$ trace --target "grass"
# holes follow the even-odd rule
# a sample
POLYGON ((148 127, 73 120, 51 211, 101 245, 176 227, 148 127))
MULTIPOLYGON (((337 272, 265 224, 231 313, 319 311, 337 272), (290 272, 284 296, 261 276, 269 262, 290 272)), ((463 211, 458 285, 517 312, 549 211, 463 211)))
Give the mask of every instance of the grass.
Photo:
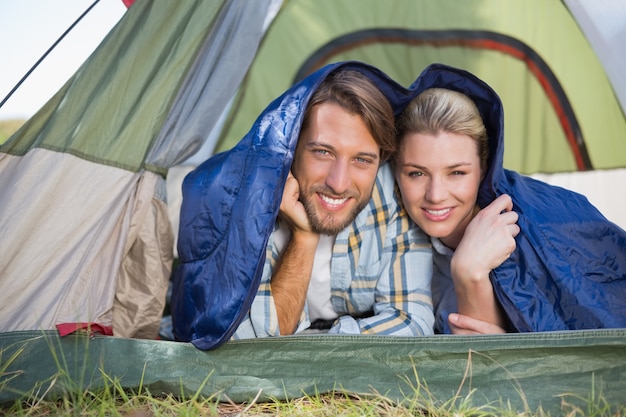
MULTIPOLYGON (((276 400, 265 402, 257 402, 258 397, 247 403, 220 402, 214 397, 200 395, 211 374, 196 392, 178 397, 165 393, 151 393, 142 380, 136 389, 125 388, 117 377, 100 372, 103 382, 97 390, 83 389, 84 381, 71 379, 65 369, 63 355, 54 354, 58 368, 57 373, 49 380, 41 381, 27 393, 13 403, 0 408, 0 416, 112 416, 135 417, 186 416, 210 416, 223 417, 246 416, 320 416, 372 417, 387 416, 392 417, 425 416, 440 417, 485 416, 519 417, 553 417, 541 410, 515 409, 506 401, 476 406, 473 399, 480 394, 475 390, 462 397, 458 394, 448 399, 437 399, 431 395, 425 382, 421 382, 415 370, 413 377, 405 379, 408 389, 402 401, 396 403, 377 393, 365 396, 341 392, 317 393, 287 400, 276 400), (56 386, 64 386, 63 396, 52 399, 47 395, 56 386)), ((561 395, 561 415, 568 417, 626 417, 626 405, 611 405, 594 391, 592 382, 592 390, 586 398, 565 393, 561 395)), ((7 358, 0 349, 0 391, 7 389, 11 380, 19 376, 20 372, 10 371, 11 365, 23 352, 22 348, 16 350, 7 358)), ((519 392, 523 399, 523 392, 519 392)))
MULTIPOLYGON (((109 386, 96 392, 87 391, 70 394, 56 401, 39 399, 35 395, 19 401, 5 410, 7 416, 113 416, 136 417, 181 416, 219 416, 223 417, 246 416, 315 416, 377 417, 381 416, 398 417, 419 416, 450 417, 473 416, 479 417, 486 416, 520 417, 527 416, 550 416, 540 410, 533 412, 520 412, 509 407, 505 404, 484 405, 479 407, 471 406, 471 396, 459 400, 454 399, 441 403, 425 397, 408 398, 401 404, 395 404, 379 394, 365 398, 360 396, 337 392, 307 396, 287 401, 274 401, 259 403, 253 401, 248 404, 220 403, 211 398, 203 398, 194 394, 191 398, 178 398, 168 395, 155 396, 145 389, 135 391, 123 389, 119 382, 112 381, 109 386)), ((588 417, 623 416, 626 410, 623 406, 617 409, 600 400, 577 398, 578 406, 568 401, 563 402, 563 415, 569 417, 583 416, 588 417)))

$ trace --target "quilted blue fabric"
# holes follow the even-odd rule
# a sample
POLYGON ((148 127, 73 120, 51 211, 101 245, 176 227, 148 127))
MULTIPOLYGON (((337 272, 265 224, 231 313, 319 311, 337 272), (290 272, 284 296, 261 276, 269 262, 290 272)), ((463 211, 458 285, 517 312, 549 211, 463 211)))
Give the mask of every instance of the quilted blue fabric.
POLYGON ((416 90, 421 91, 430 87, 440 87, 459 91, 471 97, 478 107, 487 129, 490 142, 489 168, 479 189, 478 204, 483 208, 501 194, 509 194, 513 201, 513 208, 519 215, 520 234, 516 238, 516 251, 501 266, 492 271, 490 276, 496 295, 510 322, 511 330, 522 332, 626 327, 626 232, 608 220, 580 194, 544 183, 503 168, 504 143, 503 106, 497 94, 486 84, 471 74, 464 71, 438 65, 433 65, 425 70, 418 80, 416 90))
POLYGON ((183 182, 183 200, 181 210, 178 249, 180 264, 174 272, 171 304, 174 336, 180 341, 190 341, 200 349, 212 349, 230 338, 247 312, 258 288, 265 256, 265 247, 277 216, 283 189, 290 168, 300 129, 303 112, 310 97, 322 80, 331 72, 340 67, 358 70, 376 82, 397 109, 403 108, 410 99, 410 92, 377 69, 359 62, 344 62, 326 66, 296 84, 269 105, 258 118, 246 136, 232 149, 208 159, 188 175, 183 182))
POLYGON ((172 300, 173 331, 177 340, 192 342, 197 348, 205 350, 216 348, 230 338, 247 312, 258 288, 265 256, 265 247, 277 216, 285 181, 290 168, 299 133, 303 111, 314 90, 330 72, 340 67, 356 69, 375 81, 389 99, 397 115, 411 99, 427 88, 436 86, 460 91, 470 96, 476 103, 486 124, 491 143, 490 168, 480 188, 479 203, 482 208, 503 192, 512 195, 515 209, 520 214, 516 252, 491 274, 495 292, 516 331, 536 331, 609 327, 626 327, 626 232, 608 221, 581 195, 539 182, 503 168, 504 137, 502 104, 496 93, 482 81, 465 71, 440 64, 433 64, 424 70, 412 85, 405 88, 374 67, 358 62, 342 62, 323 67, 286 91, 264 110, 245 137, 232 149, 212 157, 189 174, 184 181, 178 245, 180 265, 174 270, 172 300))

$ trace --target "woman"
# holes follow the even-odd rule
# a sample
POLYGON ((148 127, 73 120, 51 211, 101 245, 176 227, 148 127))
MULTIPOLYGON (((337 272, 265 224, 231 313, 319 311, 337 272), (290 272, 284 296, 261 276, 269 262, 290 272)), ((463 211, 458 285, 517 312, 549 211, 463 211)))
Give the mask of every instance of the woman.
POLYGON ((626 233, 606 219, 581 195, 525 177, 502 167, 503 143, 502 105, 498 96, 489 86, 465 71, 435 64, 425 70, 417 81, 417 94, 397 120, 399 147, 396 163, 396 178, 409 216, 432 238, 434 260, 433 299, 436 310, 436 331, 447 333, 496 333, 506 331, 537 331, 613 327, 626 327, 626 233))

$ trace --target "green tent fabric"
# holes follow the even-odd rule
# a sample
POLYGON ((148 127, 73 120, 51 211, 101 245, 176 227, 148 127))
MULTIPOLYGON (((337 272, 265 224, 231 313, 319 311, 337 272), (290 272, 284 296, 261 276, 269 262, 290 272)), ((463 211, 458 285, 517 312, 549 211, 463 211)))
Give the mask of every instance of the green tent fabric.
MULTIPOLYGON (((366 62, 377 66, 403 85, 408 85, 429 63, 438 62, 468 70, 491 85, 502 98, 505 111, 505 167, 527 174, 561 172, 591 169, 626 167, 626 119, 617 95, 597 54, 565 2, 558 0, 476 0, 460 2, 453 0, 398 0, 383 2, 376 0, 320 2, 304 0, 287 1, 269 29, 251 67, 230 120, 217 146, 218 150, 229 149, 244 135, 254 119, 272 99, 282 92, 296 79, 328 63, 352 59, 366 62)), ((600 1, 596 6, 601 9, 607 1, 600 1)))
POLYGON ((272 1, 225 0, 208 2, 191 0, 183 3, 138 1, 57 94, 0 147, 0 273, 0 331, 53 329, 61 323, 94 322, 111 327, 118 336, 153 338, 157 337, 173 260, 173 233, 168 213, 165 177, 170 167, 186 159, 198 149, 241 82, 263 35, 265 16, 271 16, 272 1))
POLYGON ((414 398, 415 388, 421 385, 420 392, 442 403, 456 397, 457 404, 468 395, 473 406, 500 405, 510 404, 514 410, 535 412, 540 408, 559 416, 562 400, 584 406, 580 400, 605 400, 612 406, 624 404, 626 388, 626 330, 595 330, 550 333, 486 336, 436 336, 413 338, 374 336, 294 336, 229 342, 212 351, 202 351, 186 343, 78 335, 61 338, 51 332, 23 332, 5 333, 0 336, 0 350, 5 368, 0 380, 0 403, 12 402, 35 389, 34 397, 43 393, 50 399, 69 391, 88 388, 93 391, 111 384, 104 376, 117 380, 122 387, 137 390, 140 386, 156 395, 163 393, 189 398, 196 393, 223 401, 246 402, 291 399, 319 393, 345 392, 363 395, 383 395, 396 402, 414 398))
MULTIPOLYGON (((213 154, 230 148, 240 140, 266 105, 302 76, 325 64, 350 59, 364 61, 380 68, 406 86, 429 64, 438 62, 469 70, 491 85, 503 99, 505 115, 505 167, 585 195, 610 220, 626 229, 626 194, 613 192, 614 185, 626 182, 626 59, 622 52, 625 34, 626 6, 619 0, 599 0, 593 3, 583 0, 477 0, 460 2, 456 0, 340 0, 321 3, 314 0, 290 0, 285 2, 268 29, 243 83, 201 151, 182 165, 175 167, 168 186, 176 192, 184 174, 213 154)), ((173 223, 177 226, 178 195, 170 192, 173 223)))

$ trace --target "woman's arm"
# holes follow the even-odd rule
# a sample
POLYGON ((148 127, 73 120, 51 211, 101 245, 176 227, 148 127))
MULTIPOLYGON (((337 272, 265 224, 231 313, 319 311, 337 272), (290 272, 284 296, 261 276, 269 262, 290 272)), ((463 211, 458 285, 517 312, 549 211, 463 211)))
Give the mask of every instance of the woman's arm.
POLYGON ((468 225, 463 237, 452 258, 451 265, 451 271, 456 291, 459 312, 474 319, 497 325, 501 328, 505 328, 505 322, 500 307, 495 298, 492 285, 489 276, 491 270, 497 267, 509 257, 516 247, 515 238, 520 230, 516 223, 519 216, 512 209, 512 199, 507 195, 502 195, 477 214, 468 225))

